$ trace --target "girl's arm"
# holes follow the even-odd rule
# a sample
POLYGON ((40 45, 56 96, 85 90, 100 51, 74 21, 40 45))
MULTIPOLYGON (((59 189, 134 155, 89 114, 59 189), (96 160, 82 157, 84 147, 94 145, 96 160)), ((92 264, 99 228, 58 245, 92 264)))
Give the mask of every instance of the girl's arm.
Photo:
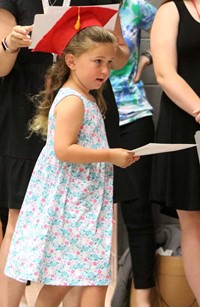
POLYGON ((178 30, 179 16, 176 6, 173 2, 169 2, 164 4, 159 8, 154 21, 151 32, 151 39, 150 39, 152 55, 153 55, 154 68, 158 84, 161 86, 164 91, 168 96, 174 103, 192 116, 195 117, 194 111, 200 108, 200 99, 197 95, 188 84, 177 72, 177 53, 176 46, 178 30))
POLYGON ((123 149, 97 149, 87 148, 77 144, 77 138, 82 124, 84 113, 84 107, 82 102, 80 98, 76 96, 69 96, 62 100, 57 106, 55 112, 56 119, 55 140, 55 152, 58 159, 63 162, 78 163, 108 162, 116 165, 122 167, 126 167, 130 165, 134 162, 138 160, 138 157, 135 157, 133 153, 129 153, 129 152, 123 149))
POLYGON ((29 37, 28 33, 32 30, 32 26, 18 26, 17 27, 15 18, 12 14, 7 11, 3 9, 0 9, 0 43, 1 41, 0 50, 0 77, 3 77, 10 73, 15 63, 18 54, 19 48, 24 47, 28 47, 31 43, 30 37, 29 37), (2 45, 2 40, 5 39, 6 44, 9 49, 8 51, 5 51, 2 45))

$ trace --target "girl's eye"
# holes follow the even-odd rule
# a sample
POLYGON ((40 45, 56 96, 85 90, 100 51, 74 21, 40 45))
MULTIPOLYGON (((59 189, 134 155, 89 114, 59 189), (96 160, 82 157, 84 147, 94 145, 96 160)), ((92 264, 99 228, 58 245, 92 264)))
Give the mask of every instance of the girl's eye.
POLYGON ((109 62, 108 60, 108 64, 111 66, 113 62, 111 59, 109 62))
POLYGON ((96 63, 99 64, 101 63, 101 60, 96 60, 96 63))

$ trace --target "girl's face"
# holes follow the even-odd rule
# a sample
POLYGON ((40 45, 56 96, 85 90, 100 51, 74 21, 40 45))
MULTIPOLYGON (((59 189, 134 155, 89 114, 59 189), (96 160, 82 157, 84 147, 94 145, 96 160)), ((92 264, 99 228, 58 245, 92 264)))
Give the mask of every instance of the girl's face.
POLYGON ((111 65, 114 58, 115 51, 114 48, 114 44, 110 43, 105 44, 100 44, 96 47, 92 48, 78 57, 75 57, 75 64, 73 73, 76 79, 84 86, 87 91, 94 89, 99 89, 102 85, 108 78, 110 74, 111 65))

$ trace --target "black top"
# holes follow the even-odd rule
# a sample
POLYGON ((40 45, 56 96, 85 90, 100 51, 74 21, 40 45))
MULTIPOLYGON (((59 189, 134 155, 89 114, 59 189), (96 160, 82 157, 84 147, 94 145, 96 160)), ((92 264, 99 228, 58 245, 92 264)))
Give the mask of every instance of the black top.
MULTIPOLYGON (((29 120, 33 115, 35 111, 33 104, 30 100, 30 97, 39 92, 43 87, 44 83, 43 78, 46 70, 52 62, 52 55, 43 53, 32 53, 30 49, 26 48, 22 48, 19 53, 12 71, 4 78, 0 88, 0 95, 1 99, 0 110, 0 155, 28 159, 36 159, 44 144, 40 137, 35 136, 35 135, 30 138, 26 138, 27 134, 27 124, 29 120)), ((7 10, 15 16, 17 24, 24 25, 32 25, 35 13, 43 13, 42 2, 39 0, 30 1, 20 0, 0 0, 0 8, 3 8, 7 10)))
MULTIPOLYGON (((171 208, 187 210, 200 210, 200 166, 196 148, 165 154, 155 155, 154 160, 152 184, 152 199, 157 202, 167 207, 171 208)), ((200 23, 195 20, 190 14, 183 1, 176 1, 175 3, 179 13, 180 19, 178 29, 177 44, 178 72, 183 78, 193 89, 200 97, 200 80, 199 76, 200 70, 200 23)), ((160 113, 156 135, 156 141, 162 143, 195 143, 194 136, 195 132, 200 129, 200 125, 196 123, 194 118, 177 106, 163 93, 161 100, 160 113)))

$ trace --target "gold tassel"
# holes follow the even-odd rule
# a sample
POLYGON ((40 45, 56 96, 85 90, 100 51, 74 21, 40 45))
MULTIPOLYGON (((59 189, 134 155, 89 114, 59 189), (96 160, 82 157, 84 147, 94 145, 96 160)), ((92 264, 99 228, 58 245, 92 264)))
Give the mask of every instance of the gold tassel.
POLYGON ((76 23, 74 26, 75 30, 78 31, 79 30, 81 26, 80 19, 80 7, 78 7, 78 15, 76 23))

